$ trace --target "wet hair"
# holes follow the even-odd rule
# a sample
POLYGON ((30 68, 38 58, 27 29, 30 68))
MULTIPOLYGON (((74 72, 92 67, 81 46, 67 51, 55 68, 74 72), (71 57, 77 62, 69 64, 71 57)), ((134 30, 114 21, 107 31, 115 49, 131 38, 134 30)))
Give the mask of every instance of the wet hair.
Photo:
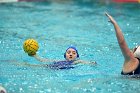
POLYGON ((75 50, 77 54, 77 58, 79 58, 78 50, 75 48, 77 47, 71 46, 67 48, 65 54, 64 52, 64 57, 66 60, 66 54, 67 50, 71 48, 75 50))

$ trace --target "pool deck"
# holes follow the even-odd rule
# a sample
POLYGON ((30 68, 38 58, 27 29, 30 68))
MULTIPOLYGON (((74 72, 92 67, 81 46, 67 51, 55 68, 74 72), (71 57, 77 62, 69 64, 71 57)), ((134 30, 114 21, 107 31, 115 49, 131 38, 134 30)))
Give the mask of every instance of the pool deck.
MULTIPOLYGON (((122 3, 140 3, 140 0, 101 0, 99 1, 105 2, 109 1, 109 2, 122 3)), ((42 1, 48 1, 46 0, 0 0, 0 3, 4 3, 8 2, 6 3, 11 2, 19 2, 24 1, 29 2, 42 1)))

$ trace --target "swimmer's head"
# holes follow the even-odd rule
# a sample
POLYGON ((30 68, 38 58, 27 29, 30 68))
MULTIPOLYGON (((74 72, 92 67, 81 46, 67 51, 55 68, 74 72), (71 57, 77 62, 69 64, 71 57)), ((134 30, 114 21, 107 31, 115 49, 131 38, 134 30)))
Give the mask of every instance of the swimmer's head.
POLYGON ((4 87, 0 86, 0 93, 7 93, 6 89, 4 87))
POLYGON ((64 58, 69 61, 72 61, 77 59, 78 57, 79 59, 79 55, 77 50, 76 47, 72 46, 71 46, 67 48, 65 53, 64 54, 64 58))
POLYGON ((140 59, 140 46, 136 46, 133 50, 134 56, 140 59))

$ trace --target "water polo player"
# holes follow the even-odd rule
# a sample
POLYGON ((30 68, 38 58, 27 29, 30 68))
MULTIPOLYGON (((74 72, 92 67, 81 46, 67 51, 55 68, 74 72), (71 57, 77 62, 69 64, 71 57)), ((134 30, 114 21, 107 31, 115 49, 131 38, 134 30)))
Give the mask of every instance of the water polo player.
POLYGON ((66 69, 73 68, 73 65, 81 63, 84 64, 96 64, 96 62, 87 62, 79 59, 79 54, 77 49, 75 48, 77 47, 71 46, 67 48, 64 54, 64 56, 65 60, 61 61, 48 59, 46 58, 39 57, 37 54, 33 55, 31 55, 39 61, 42 62, 49 62, 47 63, 54 62, 50 64, 45 64, 45 66, 56 69, 66 69))
POLYGON ((123 55, 124 57, 124 61, 123 68, 121 74, 124 75, 131 75, 140 76, 140 46, 137 47, 132 51, 129 49, 127 44, 125 40, 122 32, 119 26, 112 16, 107 13, 106 14, 106 15, 109 19, 110 21, 114 26, 116 34, 117 39, 123 55))

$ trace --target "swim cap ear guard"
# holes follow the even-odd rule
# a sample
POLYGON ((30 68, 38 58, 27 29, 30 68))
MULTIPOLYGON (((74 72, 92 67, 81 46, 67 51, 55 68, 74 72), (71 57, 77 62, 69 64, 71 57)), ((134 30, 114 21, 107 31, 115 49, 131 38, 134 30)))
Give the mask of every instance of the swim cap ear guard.
POLYGON ((135 53, 134 51, 134 56, 140 59, 140 46, 137 46, 136 49, 135 53))
POLYGON ((72 46, 71 46, 67 48, 65 54, 64 52, 64 57, 66 60, 66 54, 67 50, 71 48, 75 50, 77 54, 77 58, 79 58, 79 55, 77 50, 76 47, 72 46))

